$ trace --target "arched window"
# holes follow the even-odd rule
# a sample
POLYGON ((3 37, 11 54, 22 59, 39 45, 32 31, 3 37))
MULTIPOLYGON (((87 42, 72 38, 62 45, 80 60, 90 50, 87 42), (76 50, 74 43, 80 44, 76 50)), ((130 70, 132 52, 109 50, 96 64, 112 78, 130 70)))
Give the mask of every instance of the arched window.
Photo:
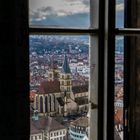
POLYGON ((45 112, 48 112, 48 98, 49 97, 45 96, 45 112))
POLYGON ((51 111, 51 96, 49 94, 49 103, 50 113, 51 111))
POLYGON ((39 107, 39 105, 38 107, 39 103, 39 99, 37 95, 36 98, 36 108, 38 111, 39 107))
POLYGON ((56 104, 55 95, 53 93, 53 98, 54 108, 54 112, 56 109, 56 104))
POLYGON ((43 97, 41 95, 40 100, 40 113, 43 113, 43 97))

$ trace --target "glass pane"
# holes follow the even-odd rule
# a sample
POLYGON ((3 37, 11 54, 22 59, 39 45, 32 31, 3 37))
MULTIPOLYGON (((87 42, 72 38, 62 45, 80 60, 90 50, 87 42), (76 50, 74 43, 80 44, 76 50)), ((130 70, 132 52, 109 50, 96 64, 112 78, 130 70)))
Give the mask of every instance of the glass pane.
POLYGON ((89 18, 90 18, 89 14, 90 6, 90 0, 29 0, 29 25, 41 26, 41 27, 45 26, 50 27, 73 27, 84 28, 88 28, 90 25, 89 18))
POLYGON ((114 116, 114 124, 115 122, 114 126, 115 132, 114 134, 115 140, 123 140, 123 124, 124 126, 123 117, 123 112, 124 100, 123 102, 124 96, 124 85, 123 87, 124 81, 124 77, 123 79, 124 71, 124 37, 120 36, 118 36, 116 37, 116 41, 115 58, 115 85, 114 102, 114 110, 115 108, 114 113, 115 113, 114 116))
POLYGON ((67 140, 77 139, 81 140, 88 137, 89 125, 89 106, 88 102, 89 90, 89 77, 90 73, 89 62, 89 36, 83 35, 78 36, 74 36, 64 35, 66 36, 58 35, 30 35, 29 39, 30 41, 30 88, 30 96, 31 116, 30 114, 31 122, 31 128, 30 137, 33 139, 37 139, 40 134, 40 138, 45 139, 69 139, 67 140))
POLYGON ((116 28, 123 28, 124 26, 124 0, 116 0, 116 28))

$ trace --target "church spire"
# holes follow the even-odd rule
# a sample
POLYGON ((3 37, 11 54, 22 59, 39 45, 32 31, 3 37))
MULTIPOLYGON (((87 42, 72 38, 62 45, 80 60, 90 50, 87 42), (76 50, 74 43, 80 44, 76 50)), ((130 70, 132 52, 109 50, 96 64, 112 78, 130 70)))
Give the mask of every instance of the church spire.
POLYGON ((64 60, 62 68, 62 72, 67 74, 70 73, 71 73, 69 65, 66 54, 65 53, 64 60))

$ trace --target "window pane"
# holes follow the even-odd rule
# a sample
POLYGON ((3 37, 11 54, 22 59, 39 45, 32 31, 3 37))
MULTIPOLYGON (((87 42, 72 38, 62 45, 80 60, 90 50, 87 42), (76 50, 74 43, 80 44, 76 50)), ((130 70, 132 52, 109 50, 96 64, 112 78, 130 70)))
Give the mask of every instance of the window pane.
POLYGON ((115 140, 123 140, 123 124, 124 126, 123 118, 123 114, 124 100, 123 102, 124 96, 124 85, 123 87, 124 81, 124 77, 123 79, 124 71, 124 38, 122 36, 118 36, 116 37, 116 41, 115 58, 115 85, 114 102, 114 110, 115 108, 114 113, 115 113, 114 116, 114 124, 115 122, 114 126, 115 132, 114 134, 115 140))
MULTIPOLYGON (((88 136, 87 134, 89 130, 89 118, 88 114, 89 108, 88 100, 89 92, 89 75, 90 71, 89 64, 89 36, 85 35, 75 36, 64 35, 66 36, 58 35, 30 35, 29 39, 30 41, 30 94, 33 98, 31 102, 31 134, 43 133, 39 131, 41 130, 50 129, 54 129, 54 140, 62 136, 64 140, 66 136, 70 139, 75 139, 79 137, 82 139, 88 136), (64 133, 57 133, 57 129, 58 130, 64 133)), ((50 140, 50 138, 52 133, 42 132, 46 133, 41 136, 48 136, 50 140)))
POLYGON ((90 4, 90 0, 29 0, 29 25, 41 26, 53 27, 74 27, 83 28, 87 28, 90 26, 89 17, 90 4))
POLYGON ((116 0, 116 27, 119 28, 123 28, 124 26, 124 0, 116 0))

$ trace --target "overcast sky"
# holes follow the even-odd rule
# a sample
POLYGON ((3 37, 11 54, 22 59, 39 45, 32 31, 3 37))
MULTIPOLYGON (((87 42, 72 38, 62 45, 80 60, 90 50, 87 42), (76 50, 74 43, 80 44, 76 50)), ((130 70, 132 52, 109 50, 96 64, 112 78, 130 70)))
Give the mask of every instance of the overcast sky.
POLYGON ((41 20, 47 18, 47 16, 64 16, 71 15, 79 13, 85 13, 89 12, 89 0, 29 0, 30 16, 31 18, 35 18, 39 20, 41 20))
MULTIPOLYGON (((47 20, 47 18, 54 17, 64 17, 72 15, 81 14, 85 13, 86 14, 88 15, 89 11, 89 1, 91 0, 29 0, 29 12, 30 22, 32 22, 32 20, 37 21, 47 20)), ((124 4, 121 2, 124 0, 117 0, 117 4, 116 7, 117 11, 123 11, 124 9, 124 4)))

